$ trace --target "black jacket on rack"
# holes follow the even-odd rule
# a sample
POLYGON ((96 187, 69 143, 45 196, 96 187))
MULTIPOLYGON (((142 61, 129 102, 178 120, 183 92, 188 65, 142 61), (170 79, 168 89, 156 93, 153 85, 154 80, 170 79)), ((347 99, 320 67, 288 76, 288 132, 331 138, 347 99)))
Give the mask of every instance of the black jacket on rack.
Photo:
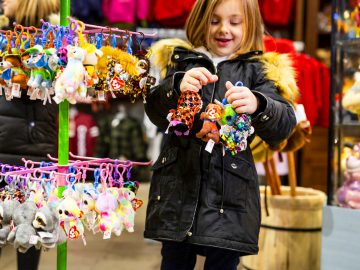
MULTIPOLYGON (((260 226, 260 199, 257 175, 250 148, 233 156, 227 151, 223 157, 223 151, 220 144, 216 145, 210 155, 205 149, 205 143, 193 136, 201 128, 202 123, 197 116, 189 136, 178 137, 173 134, 169 134, 164 137, 164 146, 158 159, 153 166, 153 176, 149 196, 144 237, 160 240, 186 241, 189 243, 241 251, 242 255, 254 254, 258 252, 258 237, 260 226)), ((167 75, 160 85, 153 87, 145 105, 146 112, 152 122, 164 131, 169 123, 166 117, 170 109, 176 108, 179 95, 174 89, 178 88, 178 80, 186 70, 196 67, 204 67, 214 74, 218 74, 219 80, 214 84, 210 84, 202 88, 201 93, 205 108, 210 101, 212 90, 216 91, 214 98, 221 101, 226 91, 225 82, 230 81, 234 83, 240 80, 261 99, 261 112, 253 116, 252 124, 255 129, 255 133, 271 145, 276 145, 290 134, 296 124, 294 111, 279 93, 273 82, 265 78, 263 64, 255 58, 262 53, 257 51, 241 55, 234 59, 220 62, 216 70, 212 61, 204 54, 180 48, 175 48, 171 59, 174 65, 168 66, 167 75), (175 73, 173 66, 180 72, 175 73)))
POLYGON ((31 101, 24 90, 21 98, 14 98, 10 101, 7 101, 4 96, 0 96, 0 162, 12 165, 25 165, 21 160, 22 157, 37 161, 45 160, 47 154, 56 155, 57 135, 56 125, 57 107, 55 103, 43 105, 41 101, 31 101))

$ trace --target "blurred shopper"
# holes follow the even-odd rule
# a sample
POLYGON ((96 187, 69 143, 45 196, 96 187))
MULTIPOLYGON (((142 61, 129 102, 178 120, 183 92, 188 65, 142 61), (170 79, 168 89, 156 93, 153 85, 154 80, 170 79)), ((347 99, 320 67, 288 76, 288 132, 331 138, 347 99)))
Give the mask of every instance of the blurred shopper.
MULTIPOLYGON (((45 160, 48 153, 54 155, 56 154, 57 137, 56 124, 57 107, 55 103, 43 105, 41 101, 31 101, 23 90, 21 98, 14 98, 10 101, 6 101, 4 95, 0 95, 0 162, 15 165, 23 165, 22 158, 40 161, 45 160)), ((11 22, 15 21, 19 24, 26 26, 41 26, 40 19, 49 20, 49 16, 56 21, 51 21, 52 25, 58 23, 58 15, 56 14, 59 10, 59 0, 3 0, 3 5, 4 15, 8 17, 10 22, 9 29, 13 28, 11 22)), ((40 251, 32 247, 27 253, 18 253, 17 260, 19 270, 37 270, 40 256, 40 251)))

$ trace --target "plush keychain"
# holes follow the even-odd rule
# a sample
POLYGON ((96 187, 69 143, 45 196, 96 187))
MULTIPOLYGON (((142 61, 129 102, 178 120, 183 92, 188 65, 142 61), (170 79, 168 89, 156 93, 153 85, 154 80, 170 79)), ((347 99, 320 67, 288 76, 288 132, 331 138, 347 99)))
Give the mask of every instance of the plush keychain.
POLYGON ((84 233, 84 227, 82 222, 80 221, 83 216, 83 212, 82 212, 74 199, 68 196, 62 199, 59 204, 58 209, 60 225, 64 230, 69 240, 70 239, 76 239, 82 237, 85 246, 86 244, 84 233))
POLYGON ((181 94, 178 100, 177 106, 177 110, 171 109, 167 117, 170 122, 166 133, 170 132, 174 132, 177 136, 188 135, 193 125, 195 115, 201 108, 203 103, 201 98, 199 94, 195 92, 191 91, 185 91, 181 93, 181 94))
POLYGON ((138 75, 136 76, 131 76, 129 80, 127 82, 124 92, 125 94, 130 96, 131 101, 134 102, 141 94, 145 103, 146 99, 149 90, 151 86, 155 85, 156 79, 153 77, 149 75, 150 67, 150 62, 148 56, 149 55, 139 54, 137 56, 139 59, 136 64, 136 67, 138 71, 138 75))
POLYGON ((83 64, 86 54, 85 50, 79 47, 68 45, 67 48, 67 53, 68 61, 67 65, 59 76, 55 82, 55 95, 53 98, 57 104, 66 99, 72 104, 76 104, 76 97, 85 98, 87 93, 87 89, 85 83, 85 79, 86 71, 83 64))
POLYGON ((96 202, 96 209, 99 213, 99 226, 100 230, 104 233, 104 239, 108 239, 111 237, 111 233, 114 232, 117 237, 121 235, 123 228, 123 221, 120 215, 116 212, 119 207, 118 199, 118 195, 116 191, 112 190, 107 190, 101 193, 100 193, 96 202))
POLYGON ((135 211, 131 202, 135 197, 135 194, 130 189, 126 188, 121 188, 119 189, 118 190, 118 196, 119 206, 117 210, 115 211, 122 217, 123 223, 125 227, 128 232, 134 232, 135 211))
POLYGON ((6 244, 7 240, 7 238, 12 228, 11 229, 11 224, 13 216, 15 209, 21 204, 16 200, 14 200, 8 199, 4 201, 0 201, 0 248, 1 248, 6 244))
POLYGON ((87 229, 93 232, 94 233, 98 232, 99 228, 98 227, 98 213, 96 209, 96 201, 98 196, 97 192, 93 186, 89 184, 86 188, 83 189, 81 196, 81 201, 80 206, 81 212, 82 210, 84 214, 82 220, 87 229))
POLYGON ((218 127, 217 125, 222 113, 222 107, 217 104, 209 103, 206 108, 205 111, 200 114, 200 119, 204 121, 202 128, 197 134, 196 132, 196 137, 201 139, 206 142, 207 142, 211 139, 216 144, 219 142, 220 138, 218 127))
MULTIPOLYGON (((246 150, 247 146, 247 139, 250 135, 254 133, 254 129, 251 125, 251 116, 247 114, 238 115, 230 103, 229 105, 225 97, 222 102, 215 100, 215 103, 222 107, 222 114, 220 119, 220 123, 222 124, 220 131, 220 137, 223 143, 226 150, 230 151, 232 155, 234 155, 242 151, 246 150)), ((243 86, 242 82, 237 82, 234 86, 243 86)))
POLYGON ((32 225, 32 223, 35 218, 36 213, 38 209, 34 202, 30 201, 26 201, 15 209, 13 217, 14 228, 9 234, 7 240, 8 242, 13 243, 14 247, 20 252, 25 253, 30 247, 35 246, 36 248, 40 248, 40 244, 37 240, 35 228, 32 225))
POLYGON ((50 206, 46 205, 38 209, 38 210, 32 223, 33 226, 36 230, 37 236, 39 234, 41 246, 47 249, 54 248, 58 244, 64 243, 66 241, 66 237, 65 233, 59 225, 59 219, 57 214, 50 206))

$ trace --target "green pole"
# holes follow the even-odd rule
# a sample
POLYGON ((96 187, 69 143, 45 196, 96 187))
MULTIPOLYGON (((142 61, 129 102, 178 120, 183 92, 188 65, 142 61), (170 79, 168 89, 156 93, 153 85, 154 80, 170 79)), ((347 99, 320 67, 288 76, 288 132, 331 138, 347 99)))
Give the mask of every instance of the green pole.
MULTIPOLYGON (((69 146, 69 104, 67 99, 59 104, 59 123, 58 138, 58 161, 59 165, 63 165, 63 168, 60 167, 59 170, 61 172, 67 171, 68 160, 69 146)), ((57 270, 67 270, 67 243, 65 243, 57 246, 57 270)), ((69 23, 67 17, 70 16, 70 0, 60 0, 60 24, 63 26, 67 26, 69 23)), ((65 183, 58 182, 58 198, 62 197, 62 194, 65 189, 65 183)))

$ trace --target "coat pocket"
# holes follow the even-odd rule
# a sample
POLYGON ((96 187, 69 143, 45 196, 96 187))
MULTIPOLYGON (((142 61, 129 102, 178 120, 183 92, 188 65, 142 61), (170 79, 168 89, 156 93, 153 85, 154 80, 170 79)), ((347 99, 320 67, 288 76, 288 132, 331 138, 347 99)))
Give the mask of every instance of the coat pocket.
POLYGON ((178 165, 176 164, 178 148, 171 148, 162 152, 152 168, 154 172, 151 183, 149 201, 146 223, 147 229, 173 230, 178 225, 178 209, 180 206, 179 202, 181 201, 181 192, 179 192, 180 186, 179 182, 176 176, 175 171, 178 165))
POLYGON ((208 201, 209 205, 219 208, 222 207, 245 211, 246 209, 248 198, 248 189, 249 183, 255 176, 253 169, 250 164, 246 161, 237 157, 228 156, 224 156, 222 161, 211 161, 212 170, 210 170, 209 178, 208 197, 208 201))

